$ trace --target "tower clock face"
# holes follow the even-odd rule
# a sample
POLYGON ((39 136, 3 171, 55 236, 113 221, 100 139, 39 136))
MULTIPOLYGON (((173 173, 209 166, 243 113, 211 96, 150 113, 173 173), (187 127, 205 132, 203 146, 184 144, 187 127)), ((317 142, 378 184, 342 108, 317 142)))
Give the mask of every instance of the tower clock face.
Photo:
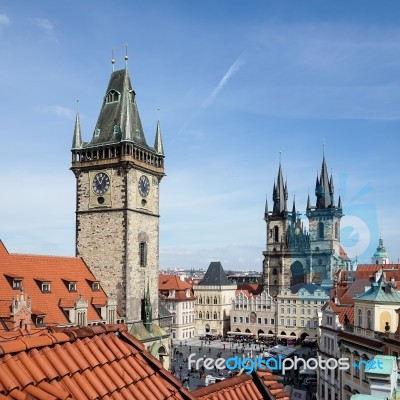
POLYGON ((150 187, 150 183, 148 178, 144 175, 142 175, 139 179, 138 184, 138 188, 139 192, 142 197, 146 197, 149 193, 150 187))
POLYGON ((106 193, 109 189, 110 185, 110 180, 109 176, 105 173, 104 172, 100 172, 95 175, 93 179, 92 186, 93 192, 97 195, 102 195, 106 193))

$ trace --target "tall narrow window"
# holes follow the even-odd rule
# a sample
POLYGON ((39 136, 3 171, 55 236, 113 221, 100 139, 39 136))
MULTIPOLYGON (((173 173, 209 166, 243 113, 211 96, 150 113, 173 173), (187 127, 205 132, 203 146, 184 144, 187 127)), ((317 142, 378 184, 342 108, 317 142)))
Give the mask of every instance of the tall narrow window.
POLYGON ((147 262, 147 246, 146 242, 140 242, 139 247, 140 267, 145 267, 147 262))
POLYGON ((360 308, 358 311, 358 326, 361 327, 362 325, 362 312, 360 308))
POLYGON ((335 239, 338 239, 338 224, 336 221, 335 226, 335 239))
POLYGON ((318 237, 321 239, 325 238, 324 237, 324 226, 323 222, 319 222, 318 225, 318 237))
POLYGON ((371 310, 368 310, 367 313, 367 329, 372 329, 372 315, 371 310))
POLYGON ((274 240, 275 242, 279 242, 279 228, 280 227, 276 226, 274 228, 274 240))

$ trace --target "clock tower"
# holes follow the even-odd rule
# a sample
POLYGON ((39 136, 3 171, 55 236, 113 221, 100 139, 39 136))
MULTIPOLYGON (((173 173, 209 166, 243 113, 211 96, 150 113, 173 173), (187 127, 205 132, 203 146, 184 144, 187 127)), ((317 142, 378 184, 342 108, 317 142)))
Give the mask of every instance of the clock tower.
POLYGON ((136 95, 131 85, 128 68, 112 72, 102 104, 99 116, 90 142, 83 142, 81 133, 79 113, 76 117, 72 149, 72 169, 76 178, 76 255, 84 260, 108 295, 117 299, 119 314, 124 317, 127 324, 145 320, 145 302, 152 315, 146 318, 158 318, 159 230, 159 192, 160 182, 164 174, 164 154, 159 121, 156 127, 154 146, 147 145, 136 102, 136 95))

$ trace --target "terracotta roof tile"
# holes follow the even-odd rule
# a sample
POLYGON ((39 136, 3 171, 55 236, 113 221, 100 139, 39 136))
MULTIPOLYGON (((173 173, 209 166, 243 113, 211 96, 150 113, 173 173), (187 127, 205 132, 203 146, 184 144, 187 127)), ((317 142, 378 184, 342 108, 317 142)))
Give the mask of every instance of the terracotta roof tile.
POLYGON ((44 323, 49 324, 66 324, 71 323, 60 307, 59 302, 67 307, 73 307, 80 295, 89 302, 87 321, 102 321, 94 305, 106 304, 107 296, 100 287, 100 291, 93 291, 90 282, 97 281, 81 258, 68 257, 14 254, 8 252, 0 241, 0 285, 2 289, 0 293, 0 318, 8 315, 3 315, 7 310, 7 306, 2 300, 8 301, 21 292, 12 288, 13 277, 23 278, 22 284, 25 294, 30 297, 33 307, 46 315, 44 323), (77 287, 75 292, 70 292, 65 279, 69 276, 73 276, 73 282, 76 282, 77 287), (51 282, 51 291, 43 293, 40 286, 42 282, 51 282), (95 303, 91 303, 92 297, 96 298, 95 303))
POLYGON ((103 325, 90 328, 81 329, 75 328, 58 328, 58 332, 42 332, 39 337, 32 336, 15 338, 1 342, 0 363, 0 399, 5 398, 27 399, 31 398, 46 399, 65 399, 69 398, 80 399, 119 399, 156 400, 171 399, 196 400, 176 378, 163 368, 161 363, 146 351, 141 343, 128 333, 125 325, 107 326, 103 325), (9 342, 15 342, 18 344, 10 347, 9 342), (10 354, 6 349, 13 350, 10 354))

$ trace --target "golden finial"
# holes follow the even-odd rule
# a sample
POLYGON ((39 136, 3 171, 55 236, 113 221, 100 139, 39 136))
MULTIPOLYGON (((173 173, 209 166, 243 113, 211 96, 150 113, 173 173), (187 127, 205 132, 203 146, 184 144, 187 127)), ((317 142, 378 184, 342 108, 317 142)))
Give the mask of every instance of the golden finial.
POLYGON ((112 70, 114 73, 114 66, 115 62, 114 55, 114 47, 112 50, 112 61, 111 59, 112 66, 112 70))

